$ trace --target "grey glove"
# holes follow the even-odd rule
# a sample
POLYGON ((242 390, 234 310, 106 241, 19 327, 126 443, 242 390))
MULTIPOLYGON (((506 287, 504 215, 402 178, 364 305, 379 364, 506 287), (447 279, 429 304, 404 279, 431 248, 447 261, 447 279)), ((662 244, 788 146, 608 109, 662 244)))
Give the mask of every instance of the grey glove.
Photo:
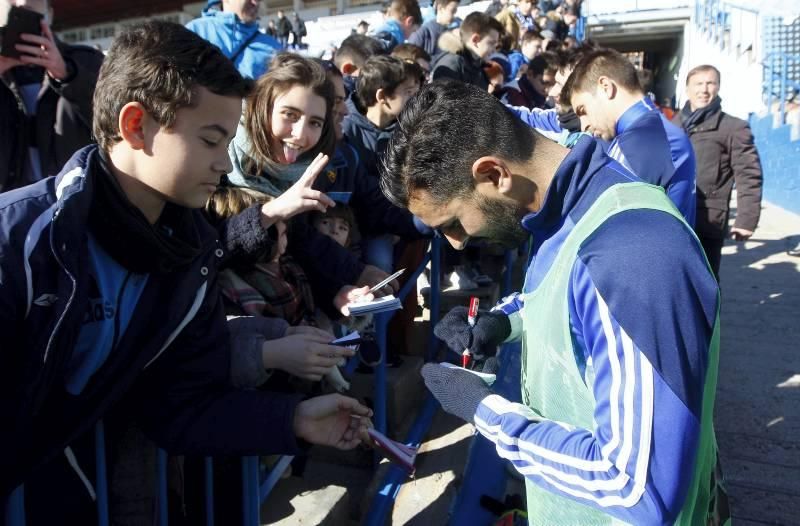
MULTIPOLYGON (((440 403, 445 411, 471 423, 481 401, 492 393, 484 381, 479 377, 467 371, 456 368, 448 368, 432 362, 423 366, 421 372, 427 387, 434 396, 440 403)), ((485 369, 485 372, 494 372, 485 369)), ((494 365, 494 360, 486 360, 491 361, 494 365)))
POLYGON ((469 326, 468 319, 468 311, 467 307, 460 306, 454 308, 439 321, 433 330, 436 337, 442 340, 454 351, 460 355, 466 348, 477 358, 483 356, 494 356, 497 351, 497 347, 507 339, 511 333, 511 326, 508 316, 501 312, 479 311, 474 328, 469 326))

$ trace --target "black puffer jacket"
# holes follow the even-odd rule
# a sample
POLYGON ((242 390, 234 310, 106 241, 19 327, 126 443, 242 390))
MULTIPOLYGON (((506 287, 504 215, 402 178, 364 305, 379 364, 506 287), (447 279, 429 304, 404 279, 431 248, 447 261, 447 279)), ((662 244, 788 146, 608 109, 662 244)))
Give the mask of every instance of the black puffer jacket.
POLYGON ((489 82, 487 77, 483 70, 483 61, 478 57, 474 55, 463 46, 456 52, 445 52, 436 57, 432 66, 432 70, 431 77, 433 81, 444 79, 452 79, 457 80, 474 85, 484 90, 488 90, 489 82))
MULTIPOLYGON (((687 132, 693 147, 696 159, 697 211, 695 230, 699 236, 718 239, 726 236, 729 211, 729 204, 734 182, 737 189, 737 214, 734 227, 754 231, 759 221, 762 192, 762 169, 751 131, 746 122, 719 111, 710 115, 701 123, 687 132)), ((672 118, 675 125, 682 126, 681 113, 672 118)))

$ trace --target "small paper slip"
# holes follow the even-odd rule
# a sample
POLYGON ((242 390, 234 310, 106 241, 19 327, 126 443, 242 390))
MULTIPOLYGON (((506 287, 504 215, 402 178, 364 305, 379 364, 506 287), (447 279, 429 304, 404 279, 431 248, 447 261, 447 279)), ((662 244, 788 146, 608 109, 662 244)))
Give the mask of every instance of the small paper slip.
POLYGON ((373 428, 368 430, 368 434, 372 439, 376 447, 380 450, 384 457, 404 469, 408 474, 413 476, 415 469, 414 463, 417 453, 417 448, 411 447, 396 441, 392 440, 373 428))
POLYGON ((358 346, 361 341, 361 337, 358 331, 354 331, 354 332, 330 342, 331 345, 336 345, 346 347, 357 350, 358 346), (349 342, 354 342, 350 345, 349 342))
POLYGON ((344 204, 348 204, 352 196, 352 192, 327 192, 326 195, 331 199, 336 202, 344 204))
POLYGON ((351 315, 357 315, 372 314, 400 309, 402 308, 402 302, 393 295, 388 295, 368 301, 351 302, 347 306, 351 315))
POLYGON ((467 372, 477 376, 483 380, 488 385, 492 385, 496 380, 496 375, 492 374, 484 373, 464 368, 457 365, 446 362, 443 362, 439 364, 444 367, 455 369, 460 369, 467 372))

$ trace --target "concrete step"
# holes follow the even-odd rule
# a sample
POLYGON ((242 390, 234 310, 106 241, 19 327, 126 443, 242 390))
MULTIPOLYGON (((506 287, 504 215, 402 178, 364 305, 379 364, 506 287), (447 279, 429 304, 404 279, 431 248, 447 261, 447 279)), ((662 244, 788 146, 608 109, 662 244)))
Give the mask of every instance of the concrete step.
POLYGON ((315 484, 310 482, 308 477, 301 478, 292 476, 279 482, 261 508, 260 523, 265 525, 286 526, 341 526, 350 524, 350 494, 346 487, 333 484, 329 484, 319 487, 315 484))
MULTIPOLYGON (((420 374, 420 370, 423 364, 423 358, 416 356, 401 355, 403 362, 398 368, 387 368, 387 425, 390 436, 394 433, 408 416, 416 413, 422 402, 426 393, 423 380, 420 374)), ((351 380, 351 386, 350 395, 359 398, 368 398, 374 401, 374 387, 375 377, 374 373, 368 374, 356 373, 351 380)))
POLYGON ((458 418, 439 410, 434 417, 430 430, 417 455, 415 478, 407 480, 400 489, 391 516, 390 524, 412 526, 442 525, 447 524, 451 506, 462 484, 464 467, 466 463, 469 447, 475 428, 458 418))

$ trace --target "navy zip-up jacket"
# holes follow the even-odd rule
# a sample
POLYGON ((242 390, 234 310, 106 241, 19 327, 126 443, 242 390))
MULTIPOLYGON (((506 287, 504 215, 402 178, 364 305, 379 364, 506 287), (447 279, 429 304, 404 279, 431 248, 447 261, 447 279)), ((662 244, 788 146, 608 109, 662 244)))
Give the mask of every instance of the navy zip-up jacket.
POLYGON ((93 179, 108 174, 100 173, 96 145, 77 151, 58 176, 0 195, 0 333, 3 339, 0 355, 0 493, 4 496, 28 477, 34 469, 61 454, 65 447, 82 435, 124 397, 139 424, 159 446, 173 453, 245 455, 298 452, 292 426, 298 396, 235 390, 230 385, 230 349, 223 308, 215 285, 217 261, 225 254, 217 240, 217 233, 196 210, 194 231, 203 252, 186 270, 160 275, 151 273, 124 335, 78 396, 66 393, 63 377, 82 325, 88 301, 87 219, 93 194, 93 179))
POLYGON ((349 112, 343 122, 343 132, 348 142, 355 150, 368 175, 377 178, 379 174, 380 157, 385 152, 387 144, 393 133, 397 123, 393 123, 385 129, 381 129, 376 126, 363 114, 359 110, 352 96, 345 101, 349 112))
MULTIPOLYGON (((670 122, 646 96, 626 110, 616 122, 616 137, 606 148, 608 155, 618 161, 644 181, 662 187, 690 225, 694 226, 696 214, 696 176, 695 155, 691 142, 684 131, 670 122)), ((553 132, 561 133, 562 129, 555 109, 544 110, 507 106, 508 109, 533 128, 551 138, 553 132)))
POLYGON ((356 148, 346 142, 341 142, 337 147, 327 173, 318 177, 315 188, 327 192, 353 192, 349 204, 353 209, 361 234, 368 236, 375 236, 389 233, 409 239, 415 239, 432 232, 406 209, 399 208, 388 201, 380 189, 378 178, 368 176, 356 148))

